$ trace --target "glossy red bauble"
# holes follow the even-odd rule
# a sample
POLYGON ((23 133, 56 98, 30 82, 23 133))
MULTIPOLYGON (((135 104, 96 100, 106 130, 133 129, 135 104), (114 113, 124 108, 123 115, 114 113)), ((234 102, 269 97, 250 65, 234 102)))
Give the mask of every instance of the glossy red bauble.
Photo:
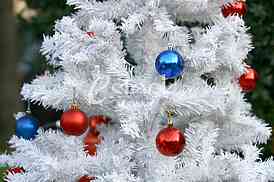
POLYGON ((223 5, 222 9, 222 13, 224 17, 231 16, 231 15, 235 15, 244 16, 247 12, 247 7, 246 3, 242 0, 238 0, 240 1, 236 1, 232 3, 230 3, 223 5))
POLYGON ((100 144, 102 140, 102 137, 100 136, 100 132, 99 132, 95 130, 95 131, 88 132, 90 133, 85 137, 84 142, 85 146, 84 148, 86 153, 92 156, 96 155, 96 149, 97 149, 96 145, 100 144))
POLYGON ((11 173, 12 175, 20 173, 24 173, 26 171, 21 167, 13 167, 15 168, 11 168, 6 171, 7 175, 9 173, 11 173))
POLYGON ((87 130, 88 126, 88 119, 85 113, 84 113, 78 109, 74 108, 71 108, 71 109, 63 113, 61 117, 60 123, 61 127, 64 131, 64 133, 68 134, 69 135, 79 136, 81 135, 87 130))
POLYGON ((95 129, 96 129, 96 126, 99 125, 104 124, 108 124, 111 120, 110 118, 102 115, 98 115, 94 116, 91 116, 89 119, 89 124, 90 128, 95 129))
POLYGON ((182 152, 185 146, 185 138, 183 134, 179 129, 171 127, 169 127, 161 130, 158 134, 156 138, 156 145, 159 152, 163 155, 173 157, 171 156, 176 156, 182 152))
POLYGON ((247 68, 246 72, 240 77, 239 82, 240 85, 243 91, 248 92, 255 90, 256 86, 256 83, 258 79, 258 74, 255 70, 251 68, 247 68))
MULTIPOLYGON (((6 172, 7 176, 9 174, 15 175, 16 174, 24 173, 26 171, 21 167, 15 167, 13 168, 9 168, 6 172)), ((4 179, 5 182, 9 181, 9 179, 7 178, 4 179)))
POLYGON ((92 38, 96 36, 96 33, 94 32, 87 32, 87 35, 92 38))
POLYGON ((96 179, 95 178, 95 177, 84 176, 82 177, 77 181, 80 182, 89 182, 96 179))

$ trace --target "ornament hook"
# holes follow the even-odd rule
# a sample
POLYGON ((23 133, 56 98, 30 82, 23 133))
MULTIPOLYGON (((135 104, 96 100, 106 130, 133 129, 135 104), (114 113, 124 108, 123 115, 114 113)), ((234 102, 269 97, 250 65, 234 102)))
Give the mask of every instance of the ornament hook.
POLYGON ((77 88, 73 87, 73 95, 71 109, 75 110, 79 110, 79 107, 76 100, 76 89, 77 88))
POLYGON ((31 103, 28 99, 27 104, 27 108, 26 112, 27 114, 31 114, 31 106, 30 108, 31 103))
POLYGON ((173 50, 175 47, 174 43, 168 43, 168 50, 173 50))
POLYGON ((173 111, 166 111, 166 112, 168 119, 168 127, 173 127, 173 118, 175 114, 173 111))

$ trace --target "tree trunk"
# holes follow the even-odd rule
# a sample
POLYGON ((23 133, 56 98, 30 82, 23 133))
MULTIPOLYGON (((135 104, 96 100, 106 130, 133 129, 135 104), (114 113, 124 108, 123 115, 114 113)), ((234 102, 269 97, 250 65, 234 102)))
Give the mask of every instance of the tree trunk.
POLYGON ((16 63, 17 56, 15 44, 16 38, 15 34, 16 36, 15 18, 13 15, 13 0, 0 0, 0 20, 1 24, 0 33, 0 55, 1 59, 0 66, 0 104, 1 102, 0 111, 0 150, 3 150, 5 144, 8 139, 14 132, 15 121, 13 117, 13 114, 18 111, 19 103, 18 97, 19 95, 18 82, 16 69, 17 67, 17 61, 16 63))

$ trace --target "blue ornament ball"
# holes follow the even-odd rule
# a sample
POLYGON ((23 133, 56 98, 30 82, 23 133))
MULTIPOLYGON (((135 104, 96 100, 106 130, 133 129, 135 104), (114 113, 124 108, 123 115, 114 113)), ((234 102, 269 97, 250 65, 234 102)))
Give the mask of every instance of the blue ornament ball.
POLYGON ((177 51, 173 50, 167 50, 162 52, 161 52, 156 59, 155 66, 155 67, 159 74, 163 76, 168 79, 172 79, 177 77, 181 75, 183 71, 184 67, 184 61, 182 57, 177 51))
POLYGON ((37 133, 39 127, 37 119, 29 115, 26 115, 16 120, 16 135, 19 137, 21 137, 28 140, 35 138, 35 136, 37 133))

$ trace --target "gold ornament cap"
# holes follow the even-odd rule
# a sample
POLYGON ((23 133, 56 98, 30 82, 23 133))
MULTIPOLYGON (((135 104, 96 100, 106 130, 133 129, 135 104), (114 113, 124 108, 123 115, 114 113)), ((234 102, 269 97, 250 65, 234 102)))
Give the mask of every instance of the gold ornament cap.
POLYGON ((171 111, 166 111, 168 119, 168 127, 173 127, 173 118, 175 114, 175 112, 171 111))
POLYGON ((80 110, 80 109, 79 105, 74 103, 74 105, 73 103, 70 107, 70 110, 80 110))

